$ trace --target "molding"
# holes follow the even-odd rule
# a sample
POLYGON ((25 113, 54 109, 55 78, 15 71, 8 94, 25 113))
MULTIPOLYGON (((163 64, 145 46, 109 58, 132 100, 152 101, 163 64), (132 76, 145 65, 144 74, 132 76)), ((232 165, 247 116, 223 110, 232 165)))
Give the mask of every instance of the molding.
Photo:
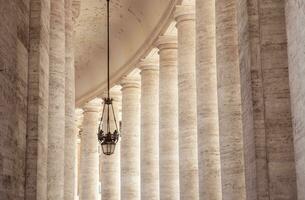
POLYGON ((195 6, 191 5, 178 5, 177 7, 176 5, 176 9, 174 13, 174 17, 177 23, 176 26, 177 28, 181 22, 186 21, 194 21, 195 19, 195 6))
POLYGON ((128 88, 139 88, 141 87, 140 83, 141 84, 140 78, 134 77, 123 77, 121 81, 120 82, 121 87, 122 85, 121 91, 122 91, 128 88))
POLYGON ((156 46, 159 50, 159 51, 165 49, 177 49, 178 47, 178 43, 177 36, 167 35, 162 35, 164 36, 159 36, 158 39, 155 44, 156 46))
POLYGON ((144 71, 148 70, 157 71, 159 70, 159 60, 152 58, 144 58, 146 59, 141 59, 141 60, 138 65, 140 67, 137 67, 141 70, 140 74, 144 71))

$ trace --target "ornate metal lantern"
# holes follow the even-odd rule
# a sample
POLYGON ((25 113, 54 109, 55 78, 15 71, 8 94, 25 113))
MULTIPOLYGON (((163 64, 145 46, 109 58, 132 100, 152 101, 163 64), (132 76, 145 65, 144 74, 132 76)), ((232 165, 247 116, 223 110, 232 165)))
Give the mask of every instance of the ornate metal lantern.
POLYGON ((103 153, 106 155, 110 155, 114 153, 116 144, 119 140, 120 135, 119 134, 117 123, 113 106, 113 100, 110 96, 110 75, 109 71, 110 67, 110 47, 109 42, 110 44, 109 34, 110 30, 109 29, 109 1, 111 0, 107 0, 107 90, 107 98, 104 98, 104 103, 103 108, 102 115, 98 131, 98 139, 101 145, 103 153), (111 127, 110 118, 112 112, 112 115, 115 127, 113 127, 111 127), (104 122, 105 118, 105 112, 106 114, 106 123, 104 122), (112 130, 114 128, 113 132, 112 130))

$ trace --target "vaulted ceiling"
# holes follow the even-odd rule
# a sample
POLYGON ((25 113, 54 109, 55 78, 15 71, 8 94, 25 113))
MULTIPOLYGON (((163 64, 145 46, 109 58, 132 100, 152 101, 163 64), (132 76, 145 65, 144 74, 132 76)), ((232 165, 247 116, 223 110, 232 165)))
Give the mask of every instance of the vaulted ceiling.
MULTIPOLYGON (((123 75, 129 72, 135 65, 140 58, 151 49, 153 43, 157 37, 167 26, 173 9, 179 0, 111 0, 111 15, 111 33, 110 37, 111 43, 111 79, 113 83, 117 81, 123 75)), ((101 91, 105 89, 106 79, 106 11, 106 0, 81 0, 78 13, 78 17, 75 20, 74 31, 75 29, 75 55, 76 77, 76 96, 77 102, 81 102, 94 95, 98 95, 101 91)))

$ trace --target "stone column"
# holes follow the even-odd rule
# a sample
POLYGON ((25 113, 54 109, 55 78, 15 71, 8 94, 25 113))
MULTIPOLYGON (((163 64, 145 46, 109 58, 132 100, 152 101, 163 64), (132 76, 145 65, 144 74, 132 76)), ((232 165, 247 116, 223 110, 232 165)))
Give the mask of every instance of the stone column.
MULTIPOLYGON (((120 149, 121 137, 119 141, 116 145, 115 151, 114 154, 110 155, 104 155, 101 148, 100 155, 100 169, 101 179, 100 177, 101 185, 101 195, 103 200, 120 200, 120 149)), ((118 127, 119 127, 118 115, 119 111, 119 107, 121 99, 121 95, 120 91, 115 91, 111 90, 110 92, 110 96, 113 100, 113 103, 114 111, 118 127)), ((115 129, 115 125, 113 115, 111 109, 110 111, 110 129, 112 133, 115 129)), ((107 110, 105 110, 104 119, 104 125, 106 125, 107 115, 107 110)))
POLYGON ((216 39, 215 4, 215 0, 196 0, 196 36, 197 40, 196 51, 197 56, 196 60, 197 102, 198 152, 199 158, 199 195, 201 200, 207 199, 212 200, 222 200, 221 188, 220 165, 219 135, 218 112, 217 89, 216 53, 216 39))
POLYGON ((101 109, 102 107, 102 103, 101 99, 96 98, 87 103, 84 107, 83 130, 81 134, 81 147, 80 170, 80 200, 97 200, 99 192, 98 190, 99 184, 99 164, 98 145, 99 145, 97 137, 98 127, 101 109))
POLYGON ((121 83, 122 87, 122 117, 121 158, 121 200, 140 200, 140 160, 140 84, 139 80, 133 78, 125 77, 121 83))
POLYGON ((256 174, 255 163, 255 155, 253 129, 251 83, 249 46, 248 33, 247 2, 240 3, 234 0, 216 0, 216 43, 217 71, 218 91, 219 123, 220 150, 221 164, 222 200, 243 199, 256 199, 256 185, 255 178, 256 174))
POLYGON ((305 16, 304 12, 305 8, 305 1, 286 1, 286 27, 288 39, 289 72, 290 92, 291 97, 292 117, 293 122, 294 142, 294 149, 296 166, 297 188, 297 196, 299 200, 305 199, 305 175, 304 171, 305 167, 305 117, 304 119, 305 108, 304 104, 305 98, 305 65, 304 67, 305 59, 305 25, 305 16))
POLYGON ((199 199, 198 164, 197 137, 197 114, 196 87, 195 42, 196 38, 195 27, 195 10, 194 6, 177 6, 175 14, 175 18, 177 22, 176 26, 178 31, 178 90, 179 98, 178 96, 179 114, 179 159, 184 161, 179 164, 180 174, 180 198, 183 200, 188 200, 190 199, 195 200, 199 199))
POLYGON ((159 72, 158 61, 150 59, 145 59, 140 62, 141 78, 141 199, 152 200, 159 200, 159 72))
POLYGON ((50 26, 50 58, 49 81, 49 102, 48 147, 48 167, 47 171, 48 181, 48 200, 64 200, 64 156, 65 148, 64 150, 65 138, 65 5, 64 0, 52 0, 51 3, 50 26))
MULTIPOLYGON (((27 122, 26 145, 27 151, 26 158, 26 172, 25 199, 38 200, 47 200, 47 164, 48 142, 48 126, 49 74, 49 39, 50 35, 49 31, 50 17, 50 0, 32 0, 30 6, 30 35, 29 58, 28 81, 28 93, 27 122)), ((7 87, 7 84, 1 84, 7 87)))
MULTIPOLYGON (((256 152, 255 156, 256 162, 256 185, 258 199, 297 199, 296 172, 293 143, 293 122, 295 116, 291 118, 291 108, 294 108, 296 102, 290 103, 290 91, 289 86, 294 85, 295 77, 289 79, 288 68, 288 56, 291 52, 287 52, 287 39, 286 34, 292 31, 299 30, 292 27, 286 28, 286 24, 290 19, 285 20, 285 14, 287 17, 289 12, 285 12, 285 1, 271 1, 267 3, 257 0, 250 0, 247 5, 248 17, 249 37, 251 53, 251 72, 252 90, 253 112, 253 118, 256 152)), ((298 48, 298 54, 292 56, 295 60, 302 50, 298 48)), ((301 91, 298 87, 297 94, 301 95, 301 91)), ((293 23, 299 20, 293 17, 293 23)), ((299 137, 295 137, 296 141, 301 141, 299 137)), ((297 69, 296 65, 293 65, 292 69, 297 69)), ((292 12, 297 15, 297 9, 292 12)), ((302 112, 300 107, 298 111, 302 112)), ((297 73, 302 75, 302 72, 297 73)))
POLYGON ((64 181, 64 200, 74 200, 75 190, 75 164, 76 156, 75 158, 76 146, 76 142, 77 136, 75 133, 75 121, 74 117, 75 111, 75 91, 74 68, 73 41, 73 31, 72 8, 72 0, 65 0, 65 67, 65 103, 65 158, 64 181))
POLYGON ((80 153, 81 141, 81 132, 83 120, 83 110, 81 109, 76 109, 75 112, 75 134, 77 139, 76 140, 76 146, 75 155, 76 159, 75 164, 75 182, 74 193, 76 197, 79 197, 79 184, 80 166, 80 157, 81 151, 80 153))
POLYGON ((77 143, 76 160, 76 167, 75 174, 76 172, 75 183, 75 191, 76 199, 79 199, 79 195, 80 181, 80 166, 81 150, 81 128, 77 137, 77 143))
POLYGON ((160 36, 157 42, 157 46, 159 50, 159 63, 160 61, 159 70, 159 151, 160 187, 160 199, 165 200, 180 200, 179 187, 179 160, 178 137, 178 88, 177 55, 177 38, 174 36, 160 36))

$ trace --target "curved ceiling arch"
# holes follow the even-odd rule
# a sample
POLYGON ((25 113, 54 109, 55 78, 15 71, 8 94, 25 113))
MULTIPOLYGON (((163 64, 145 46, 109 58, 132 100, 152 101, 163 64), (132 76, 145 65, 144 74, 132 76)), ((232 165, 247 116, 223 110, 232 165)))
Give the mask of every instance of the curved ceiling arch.
MULTIPOLYGON (((166 28, 171 21, 171 17, 174 7, 182 0, 111 0, 110 26, 111 26, 110 45, 111 51, 110 55, 111 59, 111 70, 110 74, 112 83, 116 83, 122 76, 131 71, 142 57, 151 50, 154 41, 166 28)), ((91 98, 99 95, 105 89, 106 83, 106 0, 86 0, 80 2, 79 10, 79 14, 75 21, 74 30, 76 80, 76 99, 78 106, 91 98)))

